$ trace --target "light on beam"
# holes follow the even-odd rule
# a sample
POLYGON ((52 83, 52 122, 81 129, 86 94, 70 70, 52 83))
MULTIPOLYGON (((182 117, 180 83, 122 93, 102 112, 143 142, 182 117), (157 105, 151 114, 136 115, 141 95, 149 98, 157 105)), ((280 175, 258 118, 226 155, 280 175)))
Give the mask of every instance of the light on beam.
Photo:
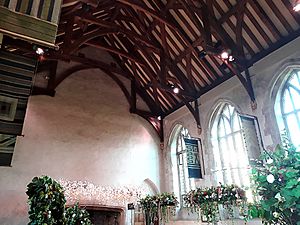
POLYGON ((42 48, 38 47, 36 50, 36 54, 41 55, 45 54, 44 53, 44 50, 42 48))
POLYGON ((293 9, 295 12, 299 12, 300 10, 300 0, 296 0, 294 5, 293 9))
POLYGON ((226 60, 228 59, 230 55, 228 51, 226 50, 222 51, 222 53, 220 55, 221 59, 226 60))
POLYGON ((179 93, 179 88, 178 87, 174 87, 173 90, 174 93, 177 94, 179 93))

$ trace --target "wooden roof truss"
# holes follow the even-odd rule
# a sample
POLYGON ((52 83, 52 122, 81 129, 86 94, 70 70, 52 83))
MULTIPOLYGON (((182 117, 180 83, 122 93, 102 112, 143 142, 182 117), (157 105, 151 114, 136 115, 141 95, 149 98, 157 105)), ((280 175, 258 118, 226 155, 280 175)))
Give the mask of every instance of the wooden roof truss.
POLYGON ((292 11, 292 0, 219 0, 139 0, 84 0, 79 1, 64 0, 56 42, 59 51, 50 51, 43 56, 43 60, 52 60, 74 61, 77 65, 60 74, 55 74, 55 63, 51 62, 52 68, 48 86, 43 89, 35 89, 37 93, 47 93, 53 95, 56 87, 67 77, 77 71, 92 68, 98 68, 104 71, 119 85, 130 105, 130 112, 138 114, 149 121, 163 139, 162 122, 156 118, 163 118, 184 105, 190 110, 199 128, 201 128, 197 100, 200 96, 233 76, 237 76, 250 98, 253 108, 255 108, 255 96, 248 69, 251 65, 278 48, 299 36, 300 32, 300 15, 292 11), (78 54, 78 50, 86 46, 108 51, 115 61, 107 63, 78 54), (144 111, 137 108, 137 94, 147 103, 150 111, 144 111), (234 61, 222 60, 219 54, 224 50, 231 50, 234 61), (131 82, 129 91, 122 80, 124 78, 131 82), (173 92, 174 86, 180 89, 178 94, 173 92))

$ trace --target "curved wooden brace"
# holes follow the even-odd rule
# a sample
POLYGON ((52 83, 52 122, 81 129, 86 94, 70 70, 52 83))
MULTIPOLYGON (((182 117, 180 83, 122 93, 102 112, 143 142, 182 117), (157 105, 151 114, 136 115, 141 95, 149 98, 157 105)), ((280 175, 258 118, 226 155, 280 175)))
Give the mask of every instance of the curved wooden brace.
POLYGON ((143 67, 147 66, 146 65, 146 64, 137 58, 134 57, 124 51, 119 50, 118 48, 114 48, 109 46, 105 46, 94 42, 87 42, 86 45, 98 48, 106 51, 111 52, 124 57, 138 64, 143 67))
POLYGON ((161 142, 163 143, 164 141, 163 123, 163 119, 159 120, 155 116, 151 115, 151 113, 140 111, 138 111, 134 113, 136 114, 143 118, 150 123, 150 124, 155 130, 159 137, 161 142))
POLYGON ((98 30, 94 31, 91 32, 87 34, 82 36, 79 38, 74 42, 70 45, 68 45, 68 47, 64 49, 63 48, 63 53, 67 54, 71 54, 78 50, 82 45, 91 40, 95 38, 110 34, 116 33, 117 31, 113 29, 103 29, 99 28, 98 30))
POLYGON ((129 37, 133 38, 146 45, 147 46, 152 48, 158 52, 161 50, 146 38, 135 33, 129 30, 124 28, 125 27, 120 26, 115 23, 104 21, 100 19, 94 17, 90 15, 85 15, 87 14, 80 16, 78 19, 104 27, 107 27, 111 29, 116 31, 116 33, 121 33, 129 37))
POLYGON ((177 31, 178 30, 176 26, 167 20, 159 14, 153 10, 149 8, 147 8, 135 1, 131 0, 116 0, 119 2, 125 5, 131 6, 131 7, 135 9, 143 12, 150 15, 154 18, 163 23, 167 25, 173 29, 177 31))
POLYGON ((109 69, 113 73, 115 73, 124 77, 128 79, 131 79, 132 76, 128 73, 125 72, 117 67, 115 67, 110 64, 105 63, 101 61, 87 58, 82 57, 73 55, 66 55, 60 54, 52 53, 48 55, 44 55, 40 57, 40 61, 47 60, 61 60, 67 62, 68 62, 72 61, 84 64, 90 66, 94 68, 105 69, 109 69))
POLYGON ((59 84, 74 73, 79 71, 89 69, 94 68, 94 67, 87 65, 83 65, 82 63, 81 65, 77 65, 73 67, 69 68, 65 71, 59 75, 57 76, 56 77, 54 88, 55 89, 57 88, 59 84))
POLYGON ((63 81, 70 76, 79 71, 90 69, 97 69, 101 70, 110 77, 111 77, 114 82, 119 86, 126 98, 129 104, 130 104, 130 95, 128 91, 123 83, 118 77, 108 70, 106 69, 102 69, 88 65, 76 65, 76 66, 69 68, 60 75, 57 76, 58 79, 55 82, 55 88, 57 88, 60 83, 61 85, 62 81, 63 81))

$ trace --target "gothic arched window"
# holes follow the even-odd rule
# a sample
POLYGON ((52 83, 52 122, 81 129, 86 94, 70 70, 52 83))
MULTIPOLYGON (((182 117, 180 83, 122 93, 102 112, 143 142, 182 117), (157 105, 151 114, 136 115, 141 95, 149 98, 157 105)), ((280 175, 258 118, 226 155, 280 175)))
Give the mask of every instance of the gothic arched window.
POLYGON ((242 132, 241 119, 240 121, 239 115, 236 110, 233 106, 227 103, 223 103, 218 106, 214 119, 211 131, 211 141, 213 146, 214 166, 212 171, 215 179, 216 184, 220 183, 225 184, 235 184, 241 186, 249 186, 250 182, 248 169, 249 167, 249 162, 248 155, 246 150, 242 132))
POLYGON ((287 74, 288 77, 283 85, 281 90, 277 95, 277 99, 275 105, 275 111, 276 117, 280 131, 281 132, 285 130, 292 143, 299 149, 300 145, 300 86, 300 70, 293 70, 287 74))
POLYGON ((186 194, 188 192, 193 189, 195 189, 195 179, 193 178, 189 178, 188 174, 187 159, 187 155, 185 143, 184 138, 190 138, 190 135, 187 129, 180 125, 179 124, 176 128, 176 132, 173 138, 171 148, 172 165, 173 179, 173 183, 174 191, 175 195, 179 198, 181 205, 182 203, 182 195, 186 194))

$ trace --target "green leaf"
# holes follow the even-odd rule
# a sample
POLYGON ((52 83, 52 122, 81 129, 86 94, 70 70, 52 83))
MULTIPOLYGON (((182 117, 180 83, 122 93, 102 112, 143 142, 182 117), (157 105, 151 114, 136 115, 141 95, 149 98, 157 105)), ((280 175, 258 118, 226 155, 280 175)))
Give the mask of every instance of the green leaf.
POLYGON ((288 181, 286 185, 286 188, 292 188, 296 185, 298 184, 298 180, 296 179, 292 179, 288 181))

